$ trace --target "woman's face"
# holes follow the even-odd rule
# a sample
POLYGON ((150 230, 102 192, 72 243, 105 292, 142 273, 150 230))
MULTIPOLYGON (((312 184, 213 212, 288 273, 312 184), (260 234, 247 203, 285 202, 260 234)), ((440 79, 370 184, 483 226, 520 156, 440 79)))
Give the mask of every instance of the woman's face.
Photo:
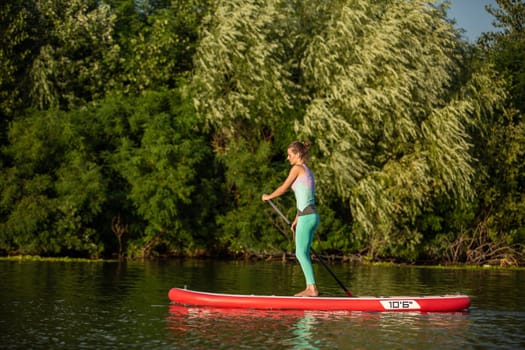
POLYGON ((294 153, 294 152, 290 147, 287 151, 287 158, 291 165, 297 165, 300 160, 299 153, 294 153))

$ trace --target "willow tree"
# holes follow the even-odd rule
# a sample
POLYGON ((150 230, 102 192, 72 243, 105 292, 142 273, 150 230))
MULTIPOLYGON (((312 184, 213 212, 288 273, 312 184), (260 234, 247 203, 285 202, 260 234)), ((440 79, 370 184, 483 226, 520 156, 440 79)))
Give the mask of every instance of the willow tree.
MULTIPOLYGON (((278 126, 285 122, 295 124, 295 137, 307 138, 315 142, 317 149, 315 164, 321 199, 337 197, 349 203, 354 225, 369 255, 387 255, 413 257, 422 235, 413 224, 422 209, 440 195, 459 200, 472 196, 471 181, 474 173, 467 127, 480 111, 476 103, 482 94, 491 94, 486 85, 471 87, 462 75, 460 41, 458 33, 446 18, 446 7, 436 6, 437 1, 340 0, 326 1, 221 1, 204 34, 197 56, 197 108, 229 141, 269 129, 276 135, 278 126), (246 120, 251 127, 247 130, 241 127, 246 120)), ((273 139, 282 145, 286 141, 273 139)))
MULTIPOLYGON (((461 81, 461 51, 457 33, 445 17, 445 8, 434 7, 427 1, 416 0, 399 2, 387 1, 346 1, 326 24, 324 31, 314 38, 307 49, 303 63, 305 80, 314 92, 302 123, 297 123, 297 130, 316 139, 321 152, 322 169, 320 178, 332 186, 332 192, 348 200, 355 220, 368 243, 369 255, 384 254, 412 256, 423 235, 414 226, 415 217, 438 196, 445 196, 459 200, 470 198, 473 193, 471 184, 474 173, 467 130, 469 124, 481 110, 476 107, 481 94, 490 94, 487 84, 470 89, 470 83, 461 81)), ((498 95, 495 91, 487 97, 491 101, 498 95)))
POLYGON ((285 39, 284 28, 280 27, 285 19, 278 6, 279 1, 244 0, 219 1, 203 25, 202 36, 195 61, 196 71, 194 81, 197 91, 196 105, 204 115, 206 120, 228 135, 239 135, 235 128, 241 123, 251 121, 259 125, 267 125, 291 105, 288 90, 290 86, 288 78, 290 74, 283 62, 285 55, 282 43, 285 39))
POLYGON ((264 248, 272 245, 264 231, 267 225, 266 217, 261 218, 261 196, 263 179, 271 178, 272 171, 268 165, 272 156, 270 144, 276 136, 292 129, 290 124, 286 129, 282 115, 292 107, 290 92, 295 87, 289 78, 291 74, 286 64, 286 52, 287 34, 283 25, 286 20, 278 1, 248 0, 216 1, 203 25, 200 43, 194 60, 195 72, 193 83, 196 107, 207 123, 215 131, 214 145, 217 156, 224 164, 229 196, 225 203, 227 207, 225 216, 219 219, 226 233, 223 237, 225 243, 232 250, 245 251, 257 246, 264 248))

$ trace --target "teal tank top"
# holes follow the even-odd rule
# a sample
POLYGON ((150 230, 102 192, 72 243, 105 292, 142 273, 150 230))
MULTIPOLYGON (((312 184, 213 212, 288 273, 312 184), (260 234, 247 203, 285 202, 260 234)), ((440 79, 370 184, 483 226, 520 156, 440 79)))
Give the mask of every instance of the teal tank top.
POLYGON ((296 199, 296 203, 298 211, 302 211, 310 205, 315 207, 315 182, 314 177, 312 173, 305 163, 301 166, 303 166, 305 173, 297 177, 291 187, 294 192, 296 199))

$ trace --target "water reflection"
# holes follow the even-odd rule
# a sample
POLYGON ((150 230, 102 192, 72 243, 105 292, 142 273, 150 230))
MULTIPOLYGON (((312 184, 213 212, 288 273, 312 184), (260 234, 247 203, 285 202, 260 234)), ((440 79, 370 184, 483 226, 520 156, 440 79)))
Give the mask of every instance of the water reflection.
POLYGON ((305 312, 303 317, 299 318, 293 327, 293 336, 288 343, 292 349, 313 349, 315 350, 320 349, 313 344, 314 340, 312 336, 312 331, 315 331, 315 326, 318 322, 316 317, 314 316, 312 312, 305 312))
POLYGON ((285 310, 267 310, 187 307, 178 305, 170 305, 167 321, 168 327, 180 345, 181 338, 190 342, 194 339, 208 338, 209 346, 218 347, 241 346, 247 348, 258 348, 266 346, 273 348, 283 347, 289 349, 317 349, 326 348, 327 344, 315 336, 316 328, 323 320, 333 320, 339 317, 348 316, 349 312, 285 310))
POLYGON ((205 338, 206 345, 215 348, 260 348, 315 349, 360 347, 369 349, 374 348, 374 344, 389 344, 396 348, 401 344, 411 344, 418 347, 426 343, 432 348, 445 347, 464 342, 471 322, 468 312, 452 313, 380 313, 336 311, 265 310, 192 307, 171 304, 169 308, 169 314, 167 318, 167 325, 172 337, 181 348, 198 340, 202 346, 205 338))
POLYGON ((264 348, 279 344, 283 345, 284 334, 293 328, 298 318, 304 317, 304 312, 296 311, 283 313, 278 311, 266 310, 238 309, 204 308, 187 307, 176 305, 170 305, 167 320, 167 325, 178 345, 182 342, 189 347, 193 341, 198 341, 200 345, 204 344, 212 348, 230 348, 236 344, 241 344, 248 348, 259 346, 264 348))

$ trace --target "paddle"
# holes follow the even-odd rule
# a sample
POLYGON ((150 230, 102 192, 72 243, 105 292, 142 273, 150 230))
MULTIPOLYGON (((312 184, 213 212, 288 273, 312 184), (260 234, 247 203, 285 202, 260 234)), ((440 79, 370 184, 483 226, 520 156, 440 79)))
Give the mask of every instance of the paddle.
MULTIPOLYGON (((346 295, 350 297, 352 297, 352 293, 347 289, 325 262, 316 252, 313 248, 309 248, 312 252, 321 263, 332 276, 343 290, 344 290, 346 295)), ((279 215, 288 225, 291 225, 291 223, 288 219, 281 211, 271 200, 267 200, 267 201, 279 215)))

